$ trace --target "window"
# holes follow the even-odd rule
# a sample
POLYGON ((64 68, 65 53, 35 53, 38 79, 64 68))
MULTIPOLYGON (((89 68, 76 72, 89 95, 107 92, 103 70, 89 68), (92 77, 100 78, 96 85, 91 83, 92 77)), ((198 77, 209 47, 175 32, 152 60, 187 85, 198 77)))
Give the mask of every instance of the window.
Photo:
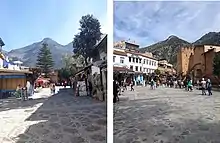
POLYGON ((142 67, 140 67, 140 71, 142 71, 142 67))
POLYGON ((147 69, 147 73, 149 73, 149 69, 147 69))
POLYGON ((138 71, 138 66, 137 67, 136 65, 135 70, 138 71))
POLYGON ((120 57, 120 63, 124 63, 124 57, 120 57))
POLYGON ((151 61, 149 59, 149 65, 151 65, 151 61))
POLYGON ((113 56, 113 62, 115 62, 116 56, 113 56))
POLYGON ((144 63, 143 64, 147 63, 146 62, 145 58, 144 60, 144 63))
POLYGON ((154 66, 156 66, 156 62, 154 62, 154 66))
POLYGON ((139 63, 141 63, 142 59, 139 59, 139 63))
POLYGON ((135 62, 135 58, 133 56, 133 62, 135 62))
POLYGON ((148 60, 146 60, 146 64, 148 65, 148 60))
POLYGON ((136 58, 136 63, 138 63, 138 58, 136 58))
POLYGON ((131 62, 131 57, 129 57, 129 62, 131 62))
POLYGON ((154 63, 152 60, 152 65, 153 67, 154 63))
POLYGON ((130 70, 133 70, 133 66, 130 66, 130 70))

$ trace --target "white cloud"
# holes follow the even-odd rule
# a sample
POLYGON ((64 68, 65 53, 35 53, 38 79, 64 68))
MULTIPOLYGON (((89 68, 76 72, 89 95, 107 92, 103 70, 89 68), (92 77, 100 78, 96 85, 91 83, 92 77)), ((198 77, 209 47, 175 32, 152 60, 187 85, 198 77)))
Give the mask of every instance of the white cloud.
POLYGON ((180 37, 190 42, 192 42, 196 40, 206 33, 214 31, 219 31, 220 27, 220 11, 218 10, 220 6, 220 2, 184 2, 186 1, 178 2, 166 2, 162 1, 158 2, 148 2, 115 2, 114 9, 115 7, 114 14, 115 19, 114 24, 114 39, 117 40, 132 38, 137 41, 139 41, 145 46, 153 43, 159 41, 163 40, 172 34, 180 37))

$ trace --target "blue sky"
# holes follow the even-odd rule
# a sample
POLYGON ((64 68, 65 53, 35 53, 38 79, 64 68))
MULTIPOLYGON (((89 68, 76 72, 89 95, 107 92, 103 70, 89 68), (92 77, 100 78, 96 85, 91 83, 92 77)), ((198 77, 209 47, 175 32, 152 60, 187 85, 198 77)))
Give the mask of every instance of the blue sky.
POLYGON ((141 1, 137 2, 124 2, 114 2, 114 41, 131 39, 142 46, 147 46, 156 42, 164 40, 171 35, 175 35, 181 38, 190 42, 193 42, 198 39, 205 34, 209 32, 220 32, 220 1, 207 2, 201 1, 188 2, 188 1, 177 2, 171 1, 172 2, 164 1, 159 1, 145 2, 141 1))
POLYGON ((2 48, 8 51, 12 49, 20 48, 26 46, 35 42, 41 41, 43 38, 47 37, 51 38, 61 44, 65 45, 69 43, 73 40, 75 34, 77 34, 79 26, 79 21, 82 16, 88 14, 93 14, 100 21, 102 28, 102 32, 106 32, 107 16, 107 0, 1 0, 0 9, 0 15, 1 19, 0 26, 0 36, 3 40, 6 46, 2 48))

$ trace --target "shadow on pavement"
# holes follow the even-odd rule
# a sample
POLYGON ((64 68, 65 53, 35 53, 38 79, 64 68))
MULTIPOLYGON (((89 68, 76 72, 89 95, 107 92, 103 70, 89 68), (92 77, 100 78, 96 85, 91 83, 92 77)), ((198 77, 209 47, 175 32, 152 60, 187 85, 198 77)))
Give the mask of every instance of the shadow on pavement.
MULTIPOLYGON (((44 102, 42 106, 35 111, 31 116, 26 119, 26 124, 32 122, 34 123, 27 128, 24 133, 17 131, 19 133, 16 135, 11 135, 14 141, 15 139, 17 143, 63 143, 84 143, 88 142, 93 143, 106 143, 106 137, 107 111, 105 102, 98 101, 93 99, 89 97, 76 97, 72 95, 72 89, 61 89, 58 94, 52 96, 44 102)), ((24 127, 26 125, 20 125, 24 127)))
POLYGON ((156 101, 152 101, 142 100, 142 102, 138 101, 132 101, 126 102, 119 104, 115 107, 117 111, 116 111, 114 119, 114 142, 117 143, 134 143, 132 142, 141 143, 189 143, 219 143, 220 139, 220 121, 214 117, 208 117, 204 116, 198 117, 191 115, 187 115, 187 111, 180 107, 172 107, 168 104, 164 102, 156 101))
POLYGON ((32 107, 37 104, 40 103, 42 103, 47 99, 43 98, 36 99, 32 99, 25 101, 23 101, 19 99, 14 98, 16 97, 13 97, 5 99, 0 99, 0 112, 3 111, 5 111, 13 109, 20 109, 25 108, 32 107))

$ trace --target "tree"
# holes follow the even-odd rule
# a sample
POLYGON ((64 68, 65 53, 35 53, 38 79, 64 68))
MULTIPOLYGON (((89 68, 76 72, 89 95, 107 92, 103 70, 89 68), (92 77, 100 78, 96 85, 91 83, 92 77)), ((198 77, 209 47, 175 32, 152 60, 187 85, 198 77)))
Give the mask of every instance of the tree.
POLYGON ((220 52, 218 52, 217 54, 216 52, 213 62, 213 74, 219 77, 220 77, 220 52))
POLYGON ((157 75, 160 75, 161 73, 162 72, 158 69, 157 69, 153 72, 157 75))
POLYGON ((43 44, 43 46, 40 50, 37 57, 37 67, 41 69, 44 74, 45 72, 45 76, 48 77, 49 72, 53 69, 54 62, 52 58, 52 53, 51 55, 50 49, 49 49, 47 44, 43 44))
POLYGON ((82 56, 74 55, 73 56, 69 54, 67 54, 62 57, 62 62, 64 65, 64 67, 63 68, 59 70, 59 76, 60 78, 68 80, 69 78, 70 77, 74 75, 77 71, 77 67, 83 67, 84 65, 84 58, 82 56))
POLYGON ((97 42, 97 41, 101 39, 101 30, 100 32, 101 26, 99 20, 92 16, 94 15, 89 15, 82 16, 82 17, 79 23, 80 23, 80 29, 79 27, 80 32, 76 35, 73 41, 73 43, 74 53, 78 55, 82 55, 85 61, 85 64, 88 65, 88 64, 87 60, 91 58, 92 56, 92 51, 96 50, 94 48, 94 47, 97 42))

